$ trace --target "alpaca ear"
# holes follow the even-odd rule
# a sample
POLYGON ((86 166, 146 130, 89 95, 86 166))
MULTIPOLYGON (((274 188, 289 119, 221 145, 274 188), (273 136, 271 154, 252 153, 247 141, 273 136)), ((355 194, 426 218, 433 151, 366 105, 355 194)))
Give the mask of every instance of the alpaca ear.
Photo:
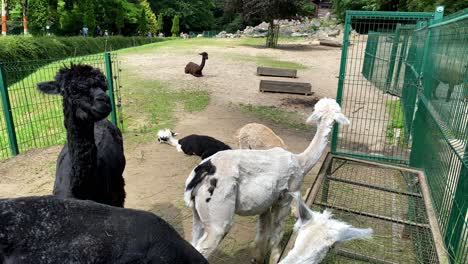
POLYGON ((349 119, 344 115, 341 113, 337 113, 336 115, 335 113, 335 117, 334 119, 340 124, 345 125, 349 125, 350 123, 349 119))
POLYGON ((59 84, 55 81, 50 81, 46 82, 42 82, 37 84, 37 88, 42 92, 48 94, 60 94, 60 88, 59 84))
POLYGON ((371 237, 373 232, 372 228, 363 229, 359 228, 355 228, 350 226, 350 227, 347 228, 340 234, 339 241, 343 241, 348 240, 360 238, 367 238, 371 237))
POLYGON ((309 209, 305 203, 303 202, 299 192, 293 192, 295 193, 290 193, 292 197, 296 200, 299 213, 299 219, 301 220, 302 224, 305 223, 311 219, 312 219, 312 215, 309 209))

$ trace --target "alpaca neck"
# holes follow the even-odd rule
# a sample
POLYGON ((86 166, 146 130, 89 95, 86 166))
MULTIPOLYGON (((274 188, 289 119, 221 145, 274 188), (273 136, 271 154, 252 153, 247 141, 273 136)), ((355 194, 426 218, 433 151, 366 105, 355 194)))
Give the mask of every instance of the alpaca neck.
POLYGON ((304 176, 308 173, 318 161, 327 145, 329 136, 333 126, 334 120, 323 120, 319 122, 316 133, 313 139, 305 151, 301 153, 296 155, 297 158, 303 170, 304 176))
POLYGON ((89 198, 91 188, 95 185, 93 182, 94 175, 97 165, 97 149, 95 144, 94 129, 94 123, 87 123, 77 120, 74 118, 66 118, 67 139, 68 151, 71 163, 71 176, 70 174, 71 191, 74 197, 81 199, 89 198))
POLYGON ((205 65, 205 62, 206 60, 203 56, 202 61, 203 62, 201 62, 199 70, 202 71, 205 65))

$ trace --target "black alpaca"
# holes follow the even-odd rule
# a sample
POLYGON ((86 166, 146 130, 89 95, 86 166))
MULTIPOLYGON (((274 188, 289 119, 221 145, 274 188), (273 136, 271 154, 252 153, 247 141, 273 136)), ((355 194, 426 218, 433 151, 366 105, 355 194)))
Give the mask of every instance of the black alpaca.
POLYGON ((201 77, 203 76, 202 71, 205 65, 205 61, 208 60, 208 53, 204 52, 201 52, 203 53, 198 54, 202 56, 202 61, 200 65, 197 64, 193 62, 189 62, 186 66, 185 68, 185 72, 186 74, 190 74, 196 77, 201 77))
POLYGON ((112 109, 107 93, 107 83, 105 77, 100 70, 87 65, 73 65, 69 68, 62 68, 57 74, 54 81, 46 82, 38 84, 38 89, 47 94, 60 94, 63 98, 64 125, 67 131, 67 142, 64 146, 57 160, 56 176, 53 194, 62 197, 70 197, 95 201, 101 203, 120 207, 124 207, 125 194, 123 173, 126 161, 124 155, 122 135, 118 128, 106 119, 112 109))
POLYGON ((166 264, 203 264, 208 263, 201 254, 186 241, 165 221, 152 213, 137 210, 118 208, 87 201, 72 199, 64 199, 52 196, 28 197, 12 199, 0 199, 0 263, 25 264, 60 263, 143 263, 166 264))
POLYGON ((166 143, 176 147, 178 151, 182 151, 188 155, 195 155, 199 156, 203 159, 207 158, 211 156, 220 151, 229 150, 231 149, 231 147, 220 141, 212 137, 201 135, 197 135, 193 134, 185 137, 179 140, 173 138, 178 134, 173 132, 169 129, 162 129, 158 131, 158 141, 162 143, 166 143))

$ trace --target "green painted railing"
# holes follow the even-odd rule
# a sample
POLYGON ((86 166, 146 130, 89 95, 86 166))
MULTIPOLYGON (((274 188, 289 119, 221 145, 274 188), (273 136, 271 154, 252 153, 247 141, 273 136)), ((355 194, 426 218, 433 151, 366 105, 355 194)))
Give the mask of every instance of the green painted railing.
POLYGON ((109 95, 111 99, 113 110, 110 116, 111 121, 122 127, 122 120, 120 104, 120 89, 118 83, 118 62, 115 54, 105 53, 104 54, 92 55, 61 60, 45 60, 14 62, 5 62, 0 64, 0 106, 3 110, 0 115, 0 160, 37 148, 50 146, 64 143, 66 137, 63 125, 62 98, 58 96, 47 96, 39 92, 36 87, 37 83, 53 79, 58 70, 65 65, 72 63, 81 63, 88 64, 101 69, 107 78, 109 95))

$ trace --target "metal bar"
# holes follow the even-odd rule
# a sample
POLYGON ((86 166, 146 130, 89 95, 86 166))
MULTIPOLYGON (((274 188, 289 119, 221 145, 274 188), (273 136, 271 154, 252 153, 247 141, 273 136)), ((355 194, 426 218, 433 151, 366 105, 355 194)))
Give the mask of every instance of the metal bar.
POLYGON ((425 173, 421 171, 418 172, 418 177, 420 184, 422 194, 424 199, 423 200, 425 205, 429 223, 431 227, 431 232, 433 237, 436 250, 438 258, 440 263, 444 264, 446 263, 450 263, 442 236, 438 223, 435 210, 433 206, 432 198, 431 193, 429 189, 425 173))
POLYGON ((117 116, 115 107, 114 88, 113 78, 112 67, 111 55, 109 52, 105 52, 107 53, 104 53, 106 68, 106 74, 108 86, 108 92, 110 99, 112 108, 111 117, 112 123, 116 126, 118 126, 117 120, 117 116))
POLYGON ((430 227, 428 224, 424 224, 418 223, 411 221, 396 219, 391 217, 383 216, 376 214, 360 211, 348 208, 333 205, 325 203, 318 202, 314 202, 314 204, 342 211, 344 211, 361 215, 384 220, 396 223, 414 226, 430 229, 430 227))
POLYGON ((394 71, 396 58, 399 45, 400 33, 401 24, 399 23, 398 22, 394 36, 394 40, 392 46, 392 48, 389 61, 390 63, 387 73, 386 80, 386 86, 385 90, 387 93, 390 89, 391 84, 394 71))
POLYGON ((348 10, 350 11, 346 11, 346 15, 349 15, 354 16, 358 18, 361 16, 368 17, 379 17, 386 18, 397 17, 399 18, 404 17, 402 18, 408 17, 417 19, 418 18, 432 18, 435 14, 431 12, 404 12, 382 11, 362 11, 348 10))
POLYGON ((454 19, 434 24, 429 26, 429 29, 431 29, 442 26, 446 26, 446 25, 461 21, 462 20, 464 20, 468 18, 468 14, 465 14, 465 15, 455 18, 454 19))
POLYGON ((352 259, 376 264, 399 264, 396 262, 394 262, 376 258, 364 255, 342 248, 335 248, 334 251, 339 255, 352 259))
POLYGON ((379 160, 387 162, 395 162, 403 164, 408 164, 408 160, 404 159, 394 158, 390 158, 382 156, 382 157, 375 156, 369 157, 368 155, 357 153, 345 153, 336 151, 332 153, 336 155, 348 156, 348 157, 350 156, 367 159, 379 160))
MULTIPOLYGON (((396 80, 393 87, 393 90, 396 91, 400 90, 398 86, 399 84, 400 77, 402 64, 405 59, 405 55, 408 47, 408 43, 409 35, 407 32, 404 36, 403 42, 402 44, 402 48, 400 52, 399 58, 400 58, 398 63, 395 80, 396 80)), ((399 91, 401 96, 403 96, 402 93, 402 91, 399 91)))
POLYGON ((338 177, 330 176, 327 175, 326 178, 333 181, 341 182, 354 185, 365 187, 369 188, 383 191, 397 194, 409 196, 422 198, 422 195, 418 193, 400 191, 387 188, 383 187, 376 186, 374 185, 357 182, 339 178, 338 177))
POLYGON ((9 140, 10 148, 13 156, 19 155, 19 150, 16 135, 14 123, 11 108, 10 99, 8 93, 8 89, 7 85, 5 72, 3 63, 0 63, 0 96, 2 97, 2 101, 3 109, 5 120, 7 127, 8 136, 9 140))
MULTIPOLYGON (((341 55, 340 70, 338 86, 337 97, 336 99, 337 103, 341 105, 342 101, 343 93, 343 88, 345 79, 346 69, 347 56, 349 43, 349 38, 351 27, 351 15, 347 13, 345 21, 344 35, 343 40, 342 54, 341 55)), ((331 147, 331 151, 333 154, 336 150, 338 139, 338 132, 339 126, 335 122, 333 131, 331 147)))

